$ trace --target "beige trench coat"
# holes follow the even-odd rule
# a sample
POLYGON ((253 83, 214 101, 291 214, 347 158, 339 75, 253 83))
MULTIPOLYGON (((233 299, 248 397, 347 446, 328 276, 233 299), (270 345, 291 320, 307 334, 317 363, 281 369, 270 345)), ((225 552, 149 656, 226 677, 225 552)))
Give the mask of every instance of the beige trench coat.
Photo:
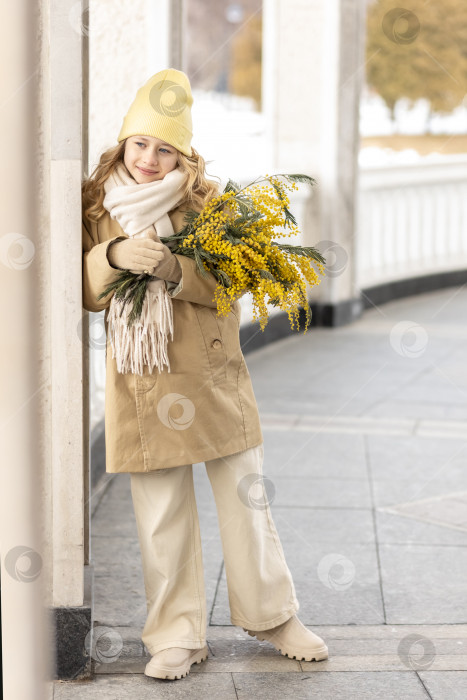
MULTIPOLYGON (((105 309, 104 320, 107 338, 106 349, 105 427, 106 472, 144 472, 200 462, 232 454, 260 444, 263 440, 258 412, 250 377, 240 346, 239 335, 240 305, 237 300, 226 317, 218 317, 213 297, 217 282, 211 274, 207 280, 197 272, 195 262, 185 256, 177 255, 182 271, 181 283, 165 282, 173 303, 174 337, 167 342, 170 370, 147 372, 143 375, 118 373, 107 333, 110 295, 97 302, 97 297, 119 273, 107 261, 106 250, 111 239, 129 237, 107 211, 97 223, 89 221, 83 211, 83 305, 86 310, 96 312, 105 309)), ((169 213, 175 233, 182 229, 185 212, 178 207, 169 213)))

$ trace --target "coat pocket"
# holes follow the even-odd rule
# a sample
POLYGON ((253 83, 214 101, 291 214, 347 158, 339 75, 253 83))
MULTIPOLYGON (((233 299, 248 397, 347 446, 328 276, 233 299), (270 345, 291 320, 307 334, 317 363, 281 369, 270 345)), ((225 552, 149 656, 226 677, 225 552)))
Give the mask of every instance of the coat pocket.
POLYGON ((194 305, 196 310, 198 321, 203 338, 205 347, 205 351, 209 361, 211 377, 214 385, 221 383, 226 380, 227 350, 217 317, 217 310, 212 308, 200 305, 194 305))

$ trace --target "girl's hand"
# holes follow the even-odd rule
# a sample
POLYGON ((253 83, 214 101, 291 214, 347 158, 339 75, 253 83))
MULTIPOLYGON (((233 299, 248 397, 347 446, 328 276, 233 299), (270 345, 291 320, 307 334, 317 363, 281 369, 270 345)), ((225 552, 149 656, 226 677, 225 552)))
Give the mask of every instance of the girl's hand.
POLYGON ((139 274, 147 270, 152 274, 156 267, 163 261, 166 256, 164 250, 165 246, 160 242, 147 237, 143 238, 139 237, 137 238, 129 238, 126 240, 117 242, 109 247, 107 254, 110 263, 118 268, 129 270, 135 274, 139 274))
POLYGON ((161 242, 154 226, 152 226, 136 236, 137 237, 149 238, 155 241, 160 246, 159 250, 163 253, 163 258, 157 262, 153 269, 151 274, 160 279, 179 283, 182 274, 180 265, 178 261, 167 246, 161 242))
POLYGON ((166 245, 159 243, 162 251, 163 257, 161 261, 157 263, 153 274, 160 279, 170 281, 179 282, 181 278, 181 269, 180 264, 177 259, 166 245))

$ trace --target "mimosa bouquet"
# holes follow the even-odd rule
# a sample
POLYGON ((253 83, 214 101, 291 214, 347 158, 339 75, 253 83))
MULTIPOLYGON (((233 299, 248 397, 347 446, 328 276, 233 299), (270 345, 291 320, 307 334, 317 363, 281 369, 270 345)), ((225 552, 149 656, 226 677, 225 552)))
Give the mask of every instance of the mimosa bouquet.
MULTIPOLYGON (((252 295, 253 319, 258 321, 263 331, 269 319, 268 304, 287 312, 292 329, 299 329, 300 307, 305 310, 305 332, 310 324, 311 316, 307 298, 307 284, 311 287, 321 282, 318 272, 323 276, 325 260, 316 248, 280 243, 274 239, 290 237, 299 233, 296 219, 290 210, 288 191, 299 189, 297 183, 315 185, 315 179, 303 174, 278 174, 258 178, 242 188, 230 179, 222 193, 208 202, 200 212, 189 211, 185 217, 185 225, 180 232, 160 239, 175 254, 189 256, 196 262, 199 273, 207 277, 210 272, 218 282, 215 292, 218 316, 227 315, 233 302, 245 293, 252 295)), ((129 326, 140 318, 148 282, 152 279, 150 274, 136 274, 124 269, 116 280, 106 288, 99 299, 114 291, 116 299, 133 306, 127 318, 129 326)))

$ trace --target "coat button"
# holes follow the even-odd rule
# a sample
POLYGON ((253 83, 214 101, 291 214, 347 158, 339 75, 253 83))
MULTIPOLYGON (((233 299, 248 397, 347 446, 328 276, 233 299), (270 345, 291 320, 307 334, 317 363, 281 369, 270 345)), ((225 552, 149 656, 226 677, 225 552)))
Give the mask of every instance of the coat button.
POLYGON ((214 339, 211 344, 213 348, 217 349, 221 347, 222 343, 221 340, 217 339, 214 339))

